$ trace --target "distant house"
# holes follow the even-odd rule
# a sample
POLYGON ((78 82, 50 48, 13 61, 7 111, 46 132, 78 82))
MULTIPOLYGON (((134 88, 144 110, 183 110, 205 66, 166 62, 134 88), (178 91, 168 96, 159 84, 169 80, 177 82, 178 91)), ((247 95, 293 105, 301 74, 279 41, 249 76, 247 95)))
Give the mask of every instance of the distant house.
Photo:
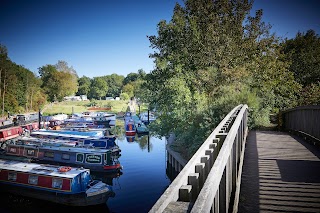
POLYGON ((112 97, 106 97, 106 100, 116 100, 112 97))
POLYGON ((88 100, 87 95, 80 95, 80 98, 84 101, 88 100))
POLYGON ((84 101, 88 100, 87 95, 82 95, 78 96, 68 96, 64 97, 64 100, 69 101, 84 101))
POLYGON ((65 99, 63 100, 70 101, 81 101, 82 100, 80 96, 68 96, 63 98, 65 99))

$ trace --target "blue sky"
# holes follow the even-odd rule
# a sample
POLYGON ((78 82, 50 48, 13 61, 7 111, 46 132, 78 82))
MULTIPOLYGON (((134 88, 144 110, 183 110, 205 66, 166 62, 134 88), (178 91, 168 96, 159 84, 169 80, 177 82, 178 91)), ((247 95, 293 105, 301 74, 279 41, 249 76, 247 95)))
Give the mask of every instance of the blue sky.
MULTIPOLYGON (((157 25, 161 19, 170 21, 176 0, 53 0, 0 0, 0 43, 7 47, 10 59, 17 64, 21 65, 38 75, 38 68, 50 64, 54 65, 60 60, 65 61, 77 71, 79 77, 86 76, 91 78, 99 76, 109 75, 114 73, 125 76, 130 73, 136 73, 140 68, 148 73, 154 68, 153 60, 148 57, 152 51, 147 35, 157 35, 157 25)), ((305 32, 309 29, 313 29, 320 35, 320 1, 316 0, 255 0, 253 10, 260 9, 264 10, 263 20, 273 26, 272 30, 279 36, 293 38, 298 31, 305 32)), ((177 1, 182 4, 182 0, 177 1)))

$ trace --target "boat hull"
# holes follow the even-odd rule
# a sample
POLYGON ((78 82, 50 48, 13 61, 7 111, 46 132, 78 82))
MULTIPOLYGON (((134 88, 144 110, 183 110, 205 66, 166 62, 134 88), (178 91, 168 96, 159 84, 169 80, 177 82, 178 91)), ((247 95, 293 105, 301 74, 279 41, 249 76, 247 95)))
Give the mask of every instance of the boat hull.
POLYGON ((136 132, 137 131, 126 131, 126 136, 135 136, 136 132))
POLYGON ((58 203, 63 205, 76 206, 88 206, 104 204, 108 201, 109 197, 114 197, 114 192, 109 191, 108 193, 102 193, 90 196, 87 196, 86 193, 74 194, 63 194, 54 192, 42 191, 36 189, 24 187, 19 187, 12 185, 4 184, 0 184, 1 188, 1 190, 0 191, 7 192, 21 196, 35 198, 35 199, 44 200, 55 203, 58 203))

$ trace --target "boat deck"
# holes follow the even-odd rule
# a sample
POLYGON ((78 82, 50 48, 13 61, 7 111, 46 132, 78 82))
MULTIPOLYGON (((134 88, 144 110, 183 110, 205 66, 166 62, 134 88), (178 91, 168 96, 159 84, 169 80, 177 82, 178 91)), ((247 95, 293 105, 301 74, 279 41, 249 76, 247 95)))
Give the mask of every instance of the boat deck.
POLYGON ((138 134, 149 133, 149 129, 148 128, 140 119, 137 115, 132 115, 131 117, 134 122, 136 127, 136 131, 138 134))

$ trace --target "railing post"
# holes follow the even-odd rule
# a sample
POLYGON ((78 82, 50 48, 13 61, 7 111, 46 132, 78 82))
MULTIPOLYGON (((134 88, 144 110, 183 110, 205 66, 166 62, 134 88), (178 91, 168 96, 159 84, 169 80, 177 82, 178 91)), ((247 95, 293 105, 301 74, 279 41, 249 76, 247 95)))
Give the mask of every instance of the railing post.
POLYGON ((195 172, 199 174, 199 187, 202 188, 205 181, 205 164, 203 163, 199 163, 195 165, 195 172))
POLYGON ((188 202, 192 201, 191 200, 191 194, 192 186, 190 185, 184 185, 180 187, 179 192, 179 201, 188 202))
POLYGON ((199 192, 199 174, 197 173, 191 173, 188 177, 188 184, 192 186, 191 193, 191 202, 195 202, 196 198, 197 199, 199 192))

